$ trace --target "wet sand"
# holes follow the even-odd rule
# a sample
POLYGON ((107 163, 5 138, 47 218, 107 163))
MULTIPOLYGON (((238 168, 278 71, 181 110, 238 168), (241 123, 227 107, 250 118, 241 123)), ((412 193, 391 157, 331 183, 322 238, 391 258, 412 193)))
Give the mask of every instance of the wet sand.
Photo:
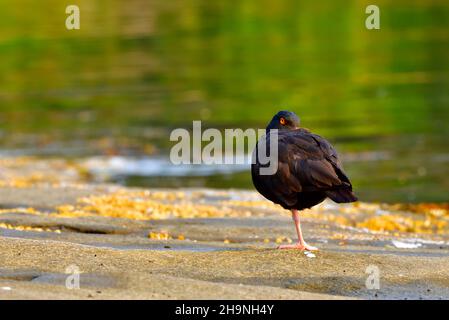
MULTIPOLYGON (((123 209, 123 216, 93 206, 99 203, 89 199, 88 207, 79 205, 83 197, 108 195, 117 192, 117 186, 94 186, 90 185, 63 187, 47 185, 21 188, 7 187, 0 188, 0 299, 354 299, 449 299, 449 239, 447 234, 421 234, 409 232, 376 232, 338 222, 355 209, 347 207, 345 211, 330 203, 324 204, 321 210, 304 213, 304 233, 309 242, 321 249, 314 257, 295 250, 276 250, 279 243, 295 240, 295 232, 288 213, 260 200, 256 193, 230 190, 144 190, 159 201, 148 215, 152 219, 133 218, 136 205, 145 200, 132 198, 125 192, 135 192, 126 188, 124 194, 131 199, 124 204, 120 197, 117 206, 123 209), (80 272, 80 289, 66 289, 67 270, 68 266, 76 266, 80 272), (366 288, 368 266, 376 266, 380 273, 379 290, 366 288), (178 209, 177 203, 189 213, 184 217, 172 213, 178 209), (99 214, 85 214, 88 208, 99 214)), ((102 206, 110 204, 100 197, 102 206)), ((363 211, 365 207, 359 206, 354 211, 363 211)))

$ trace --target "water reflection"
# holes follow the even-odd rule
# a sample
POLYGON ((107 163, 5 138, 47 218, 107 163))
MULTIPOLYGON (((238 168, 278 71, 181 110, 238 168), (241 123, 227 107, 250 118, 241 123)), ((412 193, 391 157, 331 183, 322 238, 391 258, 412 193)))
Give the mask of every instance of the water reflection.
MULTIPOLYGON (((300 115, 303 125, 329 138, 343 154, 386 153, 389 159, 349 160, 346 167, 362 199, 385 201, 447 201, 449 149, 447 145, 449 110, 449 3, 442 1, 378 1, 381 12, 381 31, 369 31, 364 28, 365 8, 368 3, 361 1, 235 1, 85 0, 79 1, 82 19, 80 32, 69 32, 64 28, 65 4, 55 0, 22 0, 14 1, 2 0, 0 16, 0 143, 3 150, 62 156, 111 155, 164 157, 170 145, 167 134, 174 127, 190 127, 192 120, 201 119, 208 127, 229 128, 261 128, 279 108, 294 110, 300 115)), ((251 187, 249 175, 243 172, 210 177, 174 179, 177 185, 205 184, 214 187, 251 187)), ((173 179, 132 174, 123 181, 132 184, 172 186, 173 179)))

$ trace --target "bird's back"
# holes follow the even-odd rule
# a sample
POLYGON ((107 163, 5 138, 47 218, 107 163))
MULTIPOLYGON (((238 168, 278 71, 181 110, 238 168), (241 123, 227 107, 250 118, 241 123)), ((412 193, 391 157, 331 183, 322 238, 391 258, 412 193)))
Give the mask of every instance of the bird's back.
MULTIPOLYGON (((337 202, 352 202, 357 200, 352 190, 352 186, 342 167, 335 150, 330 143, 320 136, 301 128, 294 130, 278 130, 278 167, 276 173, 272 175, 260 175, 260 168, 264 167, 258 160, 256 151, 255 154, 256 158, 252 166, 252 178, 255 187, 263 196, 287 209, 300 209, 309 208, 321 202, 327 197, 337 202)), ((267 145, 271 145, 269 134, 265 137, 267 145)))

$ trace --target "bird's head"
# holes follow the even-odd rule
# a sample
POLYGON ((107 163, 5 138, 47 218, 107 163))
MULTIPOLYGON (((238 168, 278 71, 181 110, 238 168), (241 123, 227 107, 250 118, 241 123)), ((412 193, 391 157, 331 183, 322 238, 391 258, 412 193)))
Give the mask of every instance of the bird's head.
POLYGON ((288 111, 279 111, 272 119, 270 123, 268 125, 266 129, 267 131, 270 130, 274 129, 283 130, 294 130, 298 128, 299 126, 300 121, 298 117, 295 113, 288 111))

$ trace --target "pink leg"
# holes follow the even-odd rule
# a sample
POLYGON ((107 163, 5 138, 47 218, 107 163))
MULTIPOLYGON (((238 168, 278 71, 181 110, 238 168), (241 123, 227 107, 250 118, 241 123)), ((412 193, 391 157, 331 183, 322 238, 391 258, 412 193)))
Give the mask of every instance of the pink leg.
POLYGON ((299 215, 298 210, 294 209, 292 210, 292 217, 294 221, 298 238, 298 243, 296 244, 281 245, 277 248, 280 249, 297 249, 302 250, 315 251, 319 249, 317 248, 309 245, 305 242, 303 237, 300 223, 300 219, 299 215))

